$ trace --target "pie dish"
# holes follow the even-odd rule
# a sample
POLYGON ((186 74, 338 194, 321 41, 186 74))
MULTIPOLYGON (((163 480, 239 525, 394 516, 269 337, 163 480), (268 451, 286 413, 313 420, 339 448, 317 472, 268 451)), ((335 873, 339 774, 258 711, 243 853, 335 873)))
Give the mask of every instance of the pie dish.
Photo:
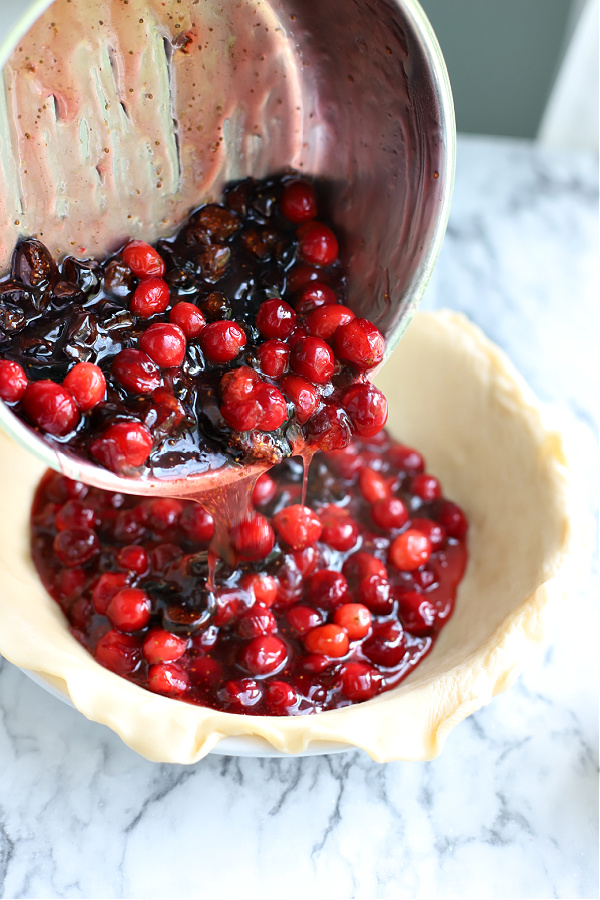
POLYGON ((513 682, 546 633, 548 614, 578 570, 578 519, 560 435, 546 427, 544 413, 506 357, 463 317, 449 312, 416 315, 401 344, 376 381, 390 401, 389 428, 393 435, 415 446, 427 457, 429 469, 439 477, 447 494, 462 506, 470 520, 469 563, 452 618, 440 635, 434 650, 398 688, 361 704, 316 715, 285 719, 228 714, 153 695, 99 666, 68 632, 60 609, 42 588, 29 555, 29 514, 32 497, 43 467, 2 436, 0 458, 4 474, 1 486, 0 561, 4 575, 0 599, 0 653, 69 699, 86 717, 110 726, 129 746, 150 760, 193 764, 227 737, 251 738, 248 745, 293 754, 312 752, 325 741, 327 748, 361 747, 376 761, 430 759, 440 753, 451 728, 513 682))

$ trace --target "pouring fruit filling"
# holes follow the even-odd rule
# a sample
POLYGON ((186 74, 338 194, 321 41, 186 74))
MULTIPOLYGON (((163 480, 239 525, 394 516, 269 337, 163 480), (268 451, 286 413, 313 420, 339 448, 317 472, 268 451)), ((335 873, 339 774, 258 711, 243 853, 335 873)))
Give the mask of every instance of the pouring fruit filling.
POLYGON ((89 487, 48 471, 37 490, 32 511, 32 555, 42 581, 67 616, 73 634, 106 668, 154 692, 231 713, 284 716, 315 713, 365 701, 397 685, 430 650, 439 631, 450 615, 466 562, 467 521, 460 508, 443 497, 439 481, 427 471, 419 452, 393 441, 383 431, 369 439, 354 439, 344 448, 314 456, 303 499, 304 465, 296 458, 287 459, 259 478, 253 490, 253 516, 231 529, 232 565, 217 560, 214 578, 209 576, 209 544, 215 527, 211 515, 194 501, 133 497, 89 487))
POLYGON ((67 256, 59 265, 38 239, 23 240, 14 251, 10 274, 0 284, 0 398, 47 439, 119 474, 179 477, 216 468, 231 460, 276 463, 298 451, 342 449, 354 433, 365 438, 377 433, 387 420, 387 406, 382 394, 368 382, 366 374, 383 360, 385 341, 371 321, 357 317, 345 304, 346 281, 338 258, 338 239, 330 227, 318 219, 317 195, 312 183, 292 175, 258 181, 248 179, 227 188, 220 204, 208 204, 194 211, 174 237, 151 246, 135 239, 103 262, 67 256))

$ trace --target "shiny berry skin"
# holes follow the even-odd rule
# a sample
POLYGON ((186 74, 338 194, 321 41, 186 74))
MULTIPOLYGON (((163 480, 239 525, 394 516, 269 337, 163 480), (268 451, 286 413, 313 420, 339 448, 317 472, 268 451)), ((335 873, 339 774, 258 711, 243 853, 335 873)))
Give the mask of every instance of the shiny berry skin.
POLYGON ((262 688, 254 679, 248 678, 242 678, 227 681, 218 692, 219 699, 226 705, 233 708, 233 710, 251 708, 255 706, 261 701, 263 694, 262 688))
POLYGON ((414 529, 409 529, 394 539, 389 549, 388 557, 393 566, 402 571, 414 571, 429 560, 432 550, 430 541, 423 533, 414 529))
POLYGON ((351 321, 356 316, 349 308, 339 304, 323 306, 310 313, 306 320, 306 327, 310 335, 318 337, 325 341, 329 341, 338 327, 351 321))
POLYGON ((213 363, 224 363, 235 359, 246 344, 246 336, 243 330, 237 323, 224 320, 218 320, 207 325, 202 331, 199 337, 199 343, 207 359, 213 363))
POLYGON ((208 543, 211 539, 214 533, 214 522, 213 518, 203 507, 196 503, 192 503, 185 508, 181 514, 179 522, 181 529, 189 540, 200 543, 208 543))
POLYGON ((267 341, 259 347, 257 352, 261 370, 266 375, 273 378, 278 378, 287 371, 289 358, 289 348, 287 344, 280 340, 273 339, 267 341))
POLYGON ((294 344, 290 356, 290 363, 293 370, 296 374, 305 378, 314 384, 327 384, 331 379, 335 370, 335 359, 331 349, 322 339, 314 337, 304 337, 294 344))
POLYGON ((121 568, 132 572, 140 576, 146 574, 149 569, 149 565, 148 554, 144 547, 136 545, 128 545, 120 550, 117 556, 117 565, 121 568))
POLYGON ((322 569, 312 575, 308 584, 308 598, 315 606, 322 607, 336 607, 343 603, 347 602, 350 597, 348 589, 348 582, 343 574, 330 569, 322 569))
POLYGON ((411 524, 411 528, 421 532, 429 538, 433 550, 441 549, 446 543, 446 529, 440 524, 430 519, 417 517, 412 519, 411 524))
POLYGON ((144 639, 143 644, 143 653, 146 660, 152 664, 174 662, 181 658, 186 651, 188 644, 188 639, 171 633, 161 628, 155 628, 150 631, 144 639))
POLYGON ((245 574, 241 580, 240 585, 243 589, 253 593, 256 602, 266 607, 270 607, 275 601, 277 594, 277 580, 272 576, 261 573, 245 574))
POLYGON ((136 240, 126 245, 121 252, 121 257, 136 277, 141 278, 145 278, 151 276, 162 276, 165 272, 165 264, 162 258, 157 251, 144 241, 136 240))
POLYGON ((409 516, 406 506, 400 498, 396 497, 388 497, 388 498, 380 500, 373 504, 371 508, 371 516, 375 525, 386 531, 402 528, 408 520, 409 516))
POLYGON ((130 471, 143 465, 147 460, 153 445, 152 435, 140 422, 118 421, 108 426, 97 439, 92 442, 90 449, 91 454, 99 463, 117 474, 126 474, 130 471))
POLYGON ((337 296, 330 286, 321 282, 314 281, 302 289, 295 302, 294 306, 298 315, 306 315, 311 313, 315 310, 330 305, 337 305, 337 296))
POLYGON ((389 668, 398 665, 405 654, 406 646, 404 630, 399 622, 383 622, 375 628, 372 636, 366 639, 363 645, 363 651, 367 658, 376 665, 389 668))
POLYGON ((304 636, 304 644, 309 653, 320 654, 330 657, 337 658, 345 656, 349 650, 349 641, 348 636, 345 630, 337 625, 333 624, 327 624, 317 627, 304 636))
POLYGON ((388 414, 387 402, 383 394, 372 384, 354 385, 345 391, 342 397, 342 403, 350 418, 354 430, 359 436, 367 438, 377 435, 385 425, 388 414))
POLYGON ((292 181, 285 184, 282 191, 280 203, 281 212, 284 217, 294 224, 299 224, 314 219, 317 213, 317 205, 314 187, 310 183, 303 181, 292 181))
POLYGON ((252 495, 252 503, 256 506, 263 506, 268 504, 275 496, 277 492, 277 486, 275 482, 268 473, 263 473, 258 478, 254 487, 252 495))
POLYGON ((350 418, 344 409, 336 403, 327 402, 306 422, 306 429, 307 435, 311 442, 321 450, 326 451, 343 449, 350 442, 352 435, 352 428, 350 418))
POLYGON ((410 482, 409 489, 411 493, 425 501, 431 501, 439 499, 442 493, 440 483, 436 477, 424 473, 413 476, 410 482))
POLYGON ((101 615, 105 615, 108 606, 113 597, 121 590, 129 585, 131 578, 130 573, 118 572, 107 572, 100 575, 94 587, 92 593, 92 600, 93 606, 96 612, 101 615))
POLYGON ((0 398, 8 403, 15 403, 21 400, 25 392, 28 383, 26 374, 22 367, 17 363, 4 359, 0 361, 0 398))
POLYGON ((115 630, 110 630, 100 638, 95 649, 95 657, 100 664, 119 675, 126 675, 131 674, 139 667, 141 660, 141 649, 137 638, 130 634, 125 634, 115 630))
POLYGON ((390 488, 385 478, 380 473, 369 467, 360 468, 359 477, 359 488, 362 495, 367 502, 373 504, 390 496, 390 488))
POLYGON ((186 412, 182 404, 168 388, 157 388, 152 394, 152 413, 150 414, 154 420, 151 424, 153 428, 167 427, 175 428, 185 420, 186 416, 186 412))
POLYGON ((130 348, 121 351, 113 358, 111 370, 114 377, 130 394, 150 394, 161 385, 161 377, 159 369, 155 363, 146 353, 136 349, 130 348))
POLYGON ((294 405, 296 418, 299 424, 303 425, 308 421, 318 408, 320 401, 320 397, 318 391, 310 381, 297 375, 290 374, 285 376, 280 380, 280 385, 285 395, 294 405))
POLYGON ((55 520, 56 528, 60 531, 67 529, 94 528, 97 522, 97 512, 92 508, 87 506, 83 503, 75 500, 70 500, 58 511, 55 520))
POLYGON ((189 688, 189 677, 186 671, 180 666, 170 663, 157 663, 149 667, 148 674, 148 687, 151 691, 169 696, 176 697, 180 696, 186 692, 189 688))
POLYGON ((332 346, 337 357, 342 361, 351 365, 361 372, 368 371, 378 365, 383 359, 385 348, 385 338, 369 320, 362 318, 354 318, 350 321, 338 327, 332 338, 332 346))
POLYGON ((335 609, 333 619, 335 624, 345 629, 350 640, 358 640, 364 638, 370 631, 372 617, 370 611, 365 605, 357 603, 345 603, 335 609))
POLYGON ((316 543, 319 539, 322 529, 321 521, 315 512, 308 507, 298 504, 282 508, 273 518, 273 523, 279 536, 294 549, 302 549, 316 543))
POLYGON ((165 312, 169 305, 170 301, 170 293, 168 284, 161 278, 155 277, 149 277, 140 282, 135 291, 130 303, 130 311, 135 315, 141 318, 149 318, 157 314, 165 312))
POLYGON ((286 611, 287 619, 298 635, 304 635, 324 622, 323 615, 317 610, 311 607, 298 604, 291 607, 286 611))
POLYGON ((139 347, 145 353, 161 368, 177 367, 181 365, 185 357, 187 343, 185 334, 179 326, 167 323, 154 323, 142 333, 139 339, 139 347))
POLYGON ((298 695, 295 689, 286 682, 276 680, 270 682, 267 686, 265 693, 265 700, 268 711, 272 715, 288 715, 290 710, 296 706, 298 702, 298 695))
POLYGON ((242 383, 243 378, 240 374, 245 366, 224 375, 221 384, 224 401, 220 408, 221 414, 229 426, 238 431, 249 431, 255 429, 266 431, 277 430, 286 420, 288 415, 287 404, 283 395, 277 388, 263 381, 253 372, 254 379, 249 377, 242 383), (244 397, 238 397, 243 391, 244 397))
POLYGON ((185 301, 180 301, 173 306, 169 314, 169 322, 174 325, 178 326, 189 340, 197 338, 207 323, 201 311, 192 303, 185 301))
POLYGON ((62 530, 56 536, 53 543, 54 551, 63 565, 70 567, 82 565, 100 552, 100 542, 95 532, 89 528, 75 528, 62 530))
POLYGON ((281 669, 287 661, 288 653, 285 643, 276 635, 268 634, 254 638, 242 649, 238 656, 238 662, 248 673, 261 676, 269 675, 281 669))
POLYGON ((122 631, 131 632, 144 628, 148 624, 151 614, 151 602, 149 597, 142 589, 127 587, 119 591, 110 601, 106 610, 106 615, 112 626, 122 631))
POLYGON ((444 500, 440 505, 438 515, 439 522, 444 528, 448 536, 458 539, 463 538, 467 532, 468 528, 468 522, 461 508, 456 504, 450 501, 444 500))
POLYGON ((266 558, 272 551, 275 541, 275 534, 271 525, 265 517, 256 513, 252 519, 242 521, 231 530, 231 539, 234 549, 241 560, 252 561, 266 558))
POLYGON ((429 600, 418 592, 410 591, 397 594, 398 610, 404 628, 410 633, 420 637, 432 634, 435 629, 438 616, 435 608, 429 600))
POLYGON ((290 336, 296 326, 296 312, 284 301, 278 298, 271 298, 262 302, 258 310, 256 318, 256 326, 263 337, 267 339, 284 339, 290 336))
POLYGON ((337 258, 339 249, 337 238, 331 229, 324 224, 316 221, 312 221, 299 226, 297 233, 300 253, 304 260, 312 265, 326 267, 332 264, 337 258))
POLYGON ((388 574, 385 565, 376 557, 364 551, 358 551, 349 557, 344 563, 342 569, 343 573, 350 583, 357 582, 372 575, 377 575, 383 578, 388 579, 388 574))
POLYGON ((345 697, 353 702, 361 702, 372 698, 378 693, 382 685, 383 677, 379 671, 366 663, 358 662, 349 662, 344 665, 340 674, 340 687, 345 697))
POLYGON ((168 532, 172 532, 177 526, 179 518, 183 511, 184 507, 180 501, 170 498, 158 498, 149 502, 149 521, 153 531, 163 534, 168 532))
POLYGON ((76 364, 68 373, 63 381, 63 385, 72 395, 77 405, 82 412, 88 411, 105 399, 106 391, 106 381, 102 370, 95 364, 85 361, 76 364))
POLYGON ((426 466, 422 455, 417 451, 409 447, 402 445, 396 445, 390 448, 389 455, 390 460, 395 467, 410 474, 416 474, 422 472, 426 466))
POLYGON ((374 613, 378 615, 389 615, 393 610, 394 599, 390 584, 386 578, 377 574, 371 574, 361 579, 358 584, 356 591, 357 598, 374 613))
POLYGON ((49 380, 28 383, 22 399, 23 409, 28 418, 36 425, 47 433, 56 436, 65 436, 77 426, 80 417, 77 405, 72 395, 63 387, 49 380))
POLYGON ((328 457, 335 473, 342 479, 348 481, 353 481, 357 474, 361 472, 364 466, 364 459, 352 448, 352 444, 344 448, 345 449, 329 452, 328 457))
POLYGON ((264 635, 270 634, 277 630, 277 623, 275 617, 271 611, 267 608, 256 606, 244 611, 236 622, 235 631, 238 636, 243 639, 252 639, 264 635))
POLYGON ((359 534, 359 527, 357 523, 348 513, 345 509, 330 505, 321 510, 320 516, 323 528, 321 538, 324 543, 336 550, 343 551, 348 551, 355 545, 359 534))

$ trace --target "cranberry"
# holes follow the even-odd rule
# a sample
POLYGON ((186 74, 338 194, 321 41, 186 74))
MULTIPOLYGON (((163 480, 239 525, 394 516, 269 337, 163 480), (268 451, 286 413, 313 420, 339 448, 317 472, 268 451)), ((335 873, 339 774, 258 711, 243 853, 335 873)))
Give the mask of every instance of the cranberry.
POLYGON ((298 180, 285 183, 283 188, 280 202, 282 215, 294 224, 299 224, 315 218, 317 211, 316 195, 313 187, 310 183, 298 180))
POLYGON ((339 658, 345 656, 349 650, 349 641, 348 636, 345 630, 339 626, 334 624, 326 624, 317 627, 304 636, 304 643, 308 652, 335 658, 339 658))
POLYGON ((115 356, 112 363, 112 373, 116 380, 128 391, 134 394, 151 394, 161 383, 160 372, 156 364, 146 353, 136 349, 123 349, 115 356))
POLYGON ((256 506, 263 506, 268 504, 275 496, 277 492, 277 486, 274 480, 267 473, 263 473, 258 478, 255 484, 252 495, 252 503, 256 506))
POLYGON ((407 509, 405 505, 401 499, 397 497, 388 497, 388 498, 380 500, 373 504, 371 508, 371 516, 375 525, 386 531, 400 528, 407 523, 409 517, 407 509))
POLYGON ((337 298, 335 293, 330 286, 320 282, 315 281, 302 289, 295 303, 296 312, 300 315, 304 315, 309 314, 315 310, 326 306, 337 305, 337 298))
POLYGON ((345 602, 349 599, 348 586, 347 580, 343 574, 329 569, 323 569, 313 574, 310 580, 308 588, 308 599, 317 606, 336 607, 345 602))
POLYGON ((335 372, 335 358, 329 346, 321 338, 311 337, 304 337, 294 344, 290 356, 290 363, 294 372, 315 384, 327 384, 335 372))
POLYGON ((435 629, 438 615, 434 605, 420 593, 413 591, 399 593, 397 597, 399 614, 405 629, 412 634, 421 637, 431 635, 435 629))
POLYGON ((285 395, 294 405, 296 418, 299 424, 303 425, 309 420, 318 407, 320 402, 320 398, 317 390, 311 382, 297 375, 290 374, 283 377, 280 383, 285 395))
POLYGON ((230 680, 225 683, 218 693, 218 697, 225 705, 245 709, 254 707, 261 701, 263 693, 261 687, 254 679, 248 678, 242 678, 235 680, 230 680))
POLYGON ((211 539, 214 533, 214 519, 203 507, 195 503, 191 503, 185 508, 181 514, 179 523, 182 530, 188 539, 194 542, 203 543, 208 543, 211 539))
POLYGON ((287 420, 287 405, 284 397, 277 388, 261 380, 257 374, 247 367, 242 367, 226 373, 221 382, 223 401, 220 411, 226 422, 237 431, 249 431, 257 428, 264 431, 272 431, 280 427, 287 420))
POLYGON ((362 437, 372 437, 378 434, 385 425, 388 414, 387 402, 383 394, 377 388, 370 384, 361 384, 350 387, 342 396, 342 404, 348 413, 355 432, 362 437))
POLYGON ((100 542, 95 532, 89 528, 72 528, 58 532, 53 543, 54 550, 59 560, 68 567, 72 567, 82 565, 100 552, 100 542))
POLYGON ((353 318, 352 320, 340 326, 335 332, 332 339, 332 345, 337 357, 362 372, 369 370, 378 365, 383 359, 385 348, 385 338, 369 320, 362 318, 353 318))
POLYGON ((385 579, 389 578, 385 565, 376 557, 364 551, 358 551, 350 556, 344 563, 342 569, 343 573, 349 581, 359 581, 371 575, 377 575, 385 579))
POLYGON ((298 704, 298 695, 295 689, 286 682, 276 680, 270 682, 267 686, 265 694, 265 700, 268 711, 272 715, 287 715, 291 709, 298 704))
POLYGON ((173 306, 169 314, 169 322, 179 327, 182 331, 187 339, 194 339, 198 337, 200 333, 206 325, 206 319, 200 310, 192 303, 184 301, 180 301, 173 306))
POLYGON ((316 568, 320 558, 319 552, 316 546, 310 546, 293 551, 291 555, 293 559, 294 563, 301 575, 306 576, 312 574, 316 568))
POLYGON ((71 601, 80 595, 86 586, 87 580, 87 576, 84 570, 78 567, 61 569, 58 574, 55 584, 55 588, 58 593, 60 599, 71 601))
POLYGON ((425 501, 432 501, 441 498, 441 488, 438 479, 433 476, 423 473, 413 476, 410 482, 409 489, 411 493, 425 501))
POLYGON ((172 393, 168 388, 159 388, 152 392, 152 411, 145 421, 151 426, 158 428, 162 427, 167 430, 175 428, 183 422, 186 417, 186 412, 182 404, 172 393))
POLYGON ((331 229, 324 224, 316 221, 311 221, 299 226, 297 233, 300 254, 309 264, 326 267, 332 264, 337 258, 339 248, 337 238, 331 229))
POLYGON ((350 444, 341 450, 336 450, 328 452, 328 458, 338 476, 343 479, 349 481, 353 481, 358 473, 363 469, 364 461, 361 455, 357 454, 350 444))
POLYGON ((449 536, 456 539, 462 539, 465 535, 468 529, 468 522, 461 508, 456 504, 446 500, 440 504, 438 515, 439 521, 449 536))
POLYGON ((322 279, 324 274, 319 267, 306 264, 307 263, 298 263, 291 268, 287 274, 287 290, 292 293, 299 291, 311 283, 316 282, 322 279))
POLYGON ((124 634, 116 630, 109 630, 98 642, 95 649, 96 660, 102 665, 119 675, 128 675, 136 671, 141 661, 141 650, 137 638, 129 634, 124 634))
POLYGON ((415 474, 423 471, 425 466, 422 455, 417 451, 409 447, 402 445, 394 445, 389 452, 389 456, 390 460, 395 467, 400 470, 415 474))
POLYGON ((180 666, 170 663, 157 663, 149 667, 148 674, 148 686, 151 691, 169 696, 177 697, 185 693, 189 688, 189 678, 185 670, 180 666))
POLYGON ((164 313, 169 305, 170 301, 170 293, 168 284, 161 278, 157 277, 150 277, 140 282, 136 289, 130 303, 130 311, 135 315, 141 318, 149 318, 157 314, 164 313))
POLYGON ((121 549, 117 556, 117 564, 120 568, 128 570, 140 576, 148 573, 149 565, 148 554, 143 547, 135 545, 129 545, 121 549))
POLYGON ((159 498, 150 502, 149 507, 149 518, 153 531, 160 533, 171 532, 177 527, 180 516, 184 509, 183 505, 180 501, 169 498, 159 498))
POLYGON ((96 525, 97 517, 96 511, 80 502, 75 500, 70 500, 57 513, 55 521, 56 528, 60 531, 68 529, 87 529, 92 528, 96 525))
POLYGON ((252 639, 263 635, 270 634, 277 630, 277 622, 272 612, 268 608, 254 607, 243 612, 236 622, 236 632, 239 637, 243 639, 252 639))
POLYGON ((379 666, 390 667, 398 665, 405 654, 406 646, 404 631, 400 623, 392 621, 383 623, 374 628, 374 634, 365 640, 362 650, 369 660, 379 666))
POLYGON ((77 405, 82 412, 87 412, 103 400, 106 393, 106 381, 102 370, 95 364, 85 361, 76 364, 68 373, 63 381, 63 385, 72 395, 77 405))
POLYGON ((436 522, 430 519, 417 517, 412 520, 411 524, 411 528, 421 532, 429 538, 433 550, 439 550, 446 544, 446 532, 443 526, 436 522))
POLYGON ((333 617, 334 623, 344 629, 347 633, 350 640, 356 640, 364 638, 370 632, 371 622, 371 612, 365 605, 357 603, 345 603, 335 609, 333 617))
POLYGON ((141 505, 128 509, 120 510, 115 521, 113 529, 115 538, 117 541, 130 543, 139 540, 144 536, 148 519, 147 508, 141 505))
POLYGON ((271 298, 262 302, 258 310, 256 318, 256 326, 263 337, 269 339, 284 339, 290 336, 296 326, 296 312, 285 302, 278 298, 271 298))
POLYGON ((376 574, 371 574, 361 579, 358 584, 357 591, 358 598, 374 613, 378 615, 389 615, 393 610, 394 599, 391 591, 391 587, 386 577, 376 574))
POLYGON ((190 662, 189 667, 189 671, 196 683, 205 690, 209 690, 222 680, 223 674, 223 667, 219 661, 210 657, 197 657, 190 662))
POLYGON ((101 575, 94 586, 92 593, 92 601, 95 611, 101 615, 105 615, 109 604, 113 597, 122 589, 129 586, 131 577, 129 573, 106 572, 101 575))
POLYGON ((27 387, 27 378, 23 369, 18 363, 7 360, 0 360, 0 398, 8 403, 14 403, 18 402, 22 399, 27 387))
POLYGON ((324 620, 322 614, 317 610, 311 607, 298 604, 289 608, 286 613, 289 622, 296 632, 300 635, 304 635, 319 625, 323 624, 324 620))
POLYGON ((102 465, 118 474, 126 474, 131 470, 142 466, 148 458, 153 443, 151 434, 140 422, 120 421, 109 425, 91 445, 90 450, 93 457, 102 465))
POLYGON ((136 631, 146 626, 150 620, 151 612, 151 602, 149 597, 142 589, 127 587, 120 590, 110 601, 106 610, 106 614, 112 626, 122 631, 129 632, 136 631))
POLYGON ((144 640, 143 645, 143 654, 147 661, 152 664, 174 662, 181 658, 186 651, 188 644, 187 639, 171 633, 161 628, 155 628, 150 631, 144 640))
POLYGON ((149 356, 156 364, 162 368, 176 367, 181 365, 185 357, 186 349, 186 336, 180 327, 174 324, 162 323, 154 323, 140 335, 139 344, 141 350, 149 356))
POLYGON ((310 508, 300 505, 292 505, 281 510, 274 516, 273 523, 280 537, 288 544, 295 549, 301 549, 312 545, 318 541, 321 534, 322 528, 320 519, 310 508))
POLYGON ((287 344, 280 340, 268 340, 258 348, 258 355, 261 371, 266 375, 273 378, 278 378, 287 371, 289 358, 289 348, 287 344))
POLYGON ((397 536, 392 543, 389 550, 389 559, 393 566, 402 571, 414 571, 429 560, 432 550, 430 541, 423 533, 414 529, 410 529, 397 536))
POLYGON ((349 308, 339 304, 323 306, 311 312, 306 321, 306 326, 309 334, 321 338, 322 340, 329 341, 339 326, 347 323, 353 319, 355 315, 349 308))
POLYGON ((277 594, 277 580, 272 576, 261 573, 244 575, 240 583, 242 588, 253 593, 256 602, 266 607, 270 607, 275 601, 277 594))
POLYGON ((241 560, 253 561, 266 558, 272 551, 275 541, 275 536, 272 526, 266 518, 259 514, 255 514, 253 518, 244 520, 234 527, 231 532, 231 538, 234 549, 241 560))
POLYGON ((161 575, 173 564, 179 561, 184 555, 183 551, 178 545, 168 542, 163 542, 154 547, 150 554, 151 564, 151 568, 154 573, 161 575))
POLYGON ((330 505, 321 510, 320 516, 323 528, 321 538, 323 542, 334 549, 341 551, 350 550, 356 543, 359 533, 359 527, 357 523, 345 509, 330 505))
POLYGON ((31 421, 45 432, 55 436, 65 436, 77 426, 79 419, 79 411, 72 395, 63 387, 49 380, 44 380, 27 384, 22 400, 24 412, 31 421))
POLYGON ((369 467, 360 468, 359 477, 359 488, 362 495, 367 502, 372 504, 390 497, 390 489, 388 483, 380 473, 369 467))
POLYGON ((152 276, 162 276, 165 272, 165 263, 157 251, 148 244, 139 240, 135 240, 126 245, 121 252, 121 256, 126 264, 136 277, 141 278, 152 276))
POLYGON ((337 404, 328 402, 310 418, 306 425, 306 431, 311 442, 321 450, 326 451, 343 449, 350 441, 352 434, 351 422, 345 410, 337 404))
POLYGON ((288 652, 285 643, 277 636, 270 634, 256 637, 241 650, 238 659, 241 666, 251 674, 262 676, 273 674, 284 666, 287 660, 288 652))
POLYGON ((246 336, 243 330, 237 323, 224 320, 209 323, 202 331, 199 338, 200 345, 207 359, 213 363, 225 363, 234 359, 246 344, 246 336))
POLYGON ((377 669, 365 663, 357 662, 347 662, 340 672, 340 687, 345 697, 353 702, 360 702, 373 698, 382 688, 383 676, 377 669))

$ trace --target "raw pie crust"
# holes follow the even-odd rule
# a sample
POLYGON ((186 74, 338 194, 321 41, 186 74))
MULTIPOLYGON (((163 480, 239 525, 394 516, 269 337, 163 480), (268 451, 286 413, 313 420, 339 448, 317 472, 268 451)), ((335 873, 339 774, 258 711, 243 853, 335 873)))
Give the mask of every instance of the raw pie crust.
POLYGON ((44 467, 7 438, 0 437, 0 464, 3 474, 0 486, 0 652, 15 665, 33 671, 69 699, 87 718, 108 725, 132 748, 150 760, 178 763, 196 763, 226 736, 255 735, 285 753, 302 753, 314 741, 361 747, 376 761, 429 759, 439 754, 452 727, 512 684, 535 647, 544 637, 551 599, 560 599, 580 565, 575 551, 580 545, 561 437, 545 427, 539 405, 507 358, 463 317, 446 311, 434 314, 419 313, 376 381, 389 400, 391 433, 424 453, 428 470, 440 478, 446 496, 463 506, 470 521, 468 569, 460 588, 454 615, 439 636, 433 651, 401 686, 368 702, 318 715, 285 718, 247 716, 222 713, 153 694, 102 668, 69 633, 59 607, 42 588, 29 554, 29 519, 32 497, 44 467))

